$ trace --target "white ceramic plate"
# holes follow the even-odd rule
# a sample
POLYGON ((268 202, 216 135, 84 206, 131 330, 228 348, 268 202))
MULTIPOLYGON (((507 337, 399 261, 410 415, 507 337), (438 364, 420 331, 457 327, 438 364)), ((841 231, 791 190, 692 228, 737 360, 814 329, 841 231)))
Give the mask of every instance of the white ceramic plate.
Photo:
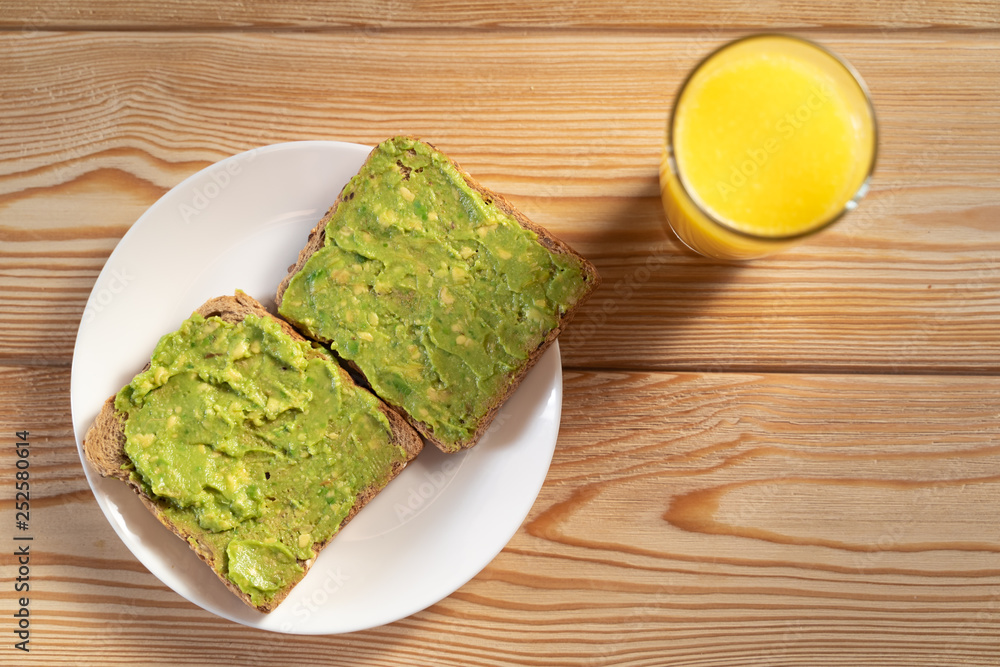
POLYGON ((82 457, 82 439, 104 401, 142 369, 160 336, 175 329, 203 301, 241 289, 270 307, 278 283, 293 263, 308 234, 370 152, 370 147, 336 142, 297 142, 270 146, 233 156, 193 175, 166 194, 133 225, 107 261, 90 296, 78 334, 72 368, 71 393, 74 431, 88 481, 108 520, 130 550, 158 578, 188 600, 217 615, 256 628, 296 634, 332 634, 366 629, 403 618, 443 599, 476 575, 500 552, 524 520, 540 490, 552 458, 561 414, 561 368, 558 347, 553 345, 501 411, 490 432, 473 450, 446 456, 430 445, 357 516, 319 557, 307 576, 272 614, 262 614, 241 603, 180 539, 159 524, 122 482, 99 477, 82 457))

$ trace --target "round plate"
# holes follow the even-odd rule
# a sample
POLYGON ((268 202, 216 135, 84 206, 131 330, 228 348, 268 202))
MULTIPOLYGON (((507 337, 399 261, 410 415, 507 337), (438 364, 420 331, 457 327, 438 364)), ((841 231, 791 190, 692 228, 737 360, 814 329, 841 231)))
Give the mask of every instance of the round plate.
POLYGON ((558 346, 553 344, 502 409, 486 437, 473 449, 447 456, 430 445, 322 551, 309 573, 275 611, 262 615, 235 597, 181 540, 160 524, 121 481, 100 477, 83 458, 82 439, 104 402, 143 368, 160 336, 175 329, 205 300, 241 289, 271 308, 277 285, 294 262, 309 232, 364 161, 371 148, 353 144, 311 141, 272 145, 230 157, 195 174, 167 193, 132 226, 109 258, 92 291, 78 333, 72 367, 71 394, 74 431, 87 479, 107 519, 130 550, 153 574, 183 597, 215 614, 249 626, 285 633, 330 634, 365 629, 401 619, 446 597, 481 571, 506 545, 530 510, 551 463, 561 415, 561 368, 558 346))

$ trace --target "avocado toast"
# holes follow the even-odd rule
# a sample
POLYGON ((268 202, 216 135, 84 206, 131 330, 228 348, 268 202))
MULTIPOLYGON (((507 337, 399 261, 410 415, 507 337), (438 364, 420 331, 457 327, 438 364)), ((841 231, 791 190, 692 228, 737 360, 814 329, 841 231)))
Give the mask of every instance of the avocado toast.
POLYGON ((273 610, 305 575, 318 554, 363 507, 421 451, 422 441, 401 417, 366 390, 358 387, 327 351, 306 340, 248 296, 238 291, 235 296, 210 299, 174 332, 161 338, 147 367, 105 404, 84 439, 84 455, 103 476, 118 478, 130 486, 158 520, 183 539, 242 601, 264 613, 273 610))
POLYGON ((473 446, 486 431, 497 412, 600 281, 594 266, 544 229, 531 222, 502 197, 482 186, 433 146, 412 138, 397 136, 375 147, 359 173, 349 181, 328 213, 312 231, 304 249, 277 291, 278 313, 310 337, 326 343, 369 383, 374 393, 396 409, 431 443, 448 453, 473 446))

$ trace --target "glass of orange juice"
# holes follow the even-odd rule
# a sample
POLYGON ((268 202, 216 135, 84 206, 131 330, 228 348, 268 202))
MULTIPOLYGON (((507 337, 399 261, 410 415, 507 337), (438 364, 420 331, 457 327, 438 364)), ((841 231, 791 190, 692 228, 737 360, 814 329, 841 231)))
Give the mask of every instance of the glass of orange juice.
POLYGON ((866 192, 876 158, 877 130, 874 111, 865 83, 849 64, 813 42, 787 35, 765 34, 738 39, 709 54, 692 72, 679 90, 669 123, 660 170, 661 192, 669 226, 683 243, 701 255, 728 260, 743 260, 769 255, 824 229, 855 207, 866 192))

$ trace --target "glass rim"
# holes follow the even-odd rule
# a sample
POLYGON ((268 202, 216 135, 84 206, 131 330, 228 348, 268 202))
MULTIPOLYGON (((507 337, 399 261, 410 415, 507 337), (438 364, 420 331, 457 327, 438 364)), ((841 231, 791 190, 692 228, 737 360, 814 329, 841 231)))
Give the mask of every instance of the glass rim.
POLYGON ((851 63, 830 49, 810 39, 787 33, 772 32, 750 34, 727 42, 719 46, 700 59, 685 77, 674 98, 667 129, 667 157, 670 170, 675 176, 682 192, 691 202, 700 214, 722 230, 756 241, 781 243, 808 237, 829 227, 857 207, 860 201, 868 192, 874 173, 878 155, 879 133, 877 119, 869 88, 860 74, 851 63), (680 169, 675 157, 674 140, 674 129, 678 105, 691 80, 708 62, 721 52, 744 42, 764 38, 777 38, 790 40, 812 47, 829 56, 844 69, 857 85, 863 96, 872 121, 872 155, 864 178, 856 191, 837 212, 815 226, 800 232, 775 236, 768 236, 745 231, 714 215, 693 193, 680 169))

